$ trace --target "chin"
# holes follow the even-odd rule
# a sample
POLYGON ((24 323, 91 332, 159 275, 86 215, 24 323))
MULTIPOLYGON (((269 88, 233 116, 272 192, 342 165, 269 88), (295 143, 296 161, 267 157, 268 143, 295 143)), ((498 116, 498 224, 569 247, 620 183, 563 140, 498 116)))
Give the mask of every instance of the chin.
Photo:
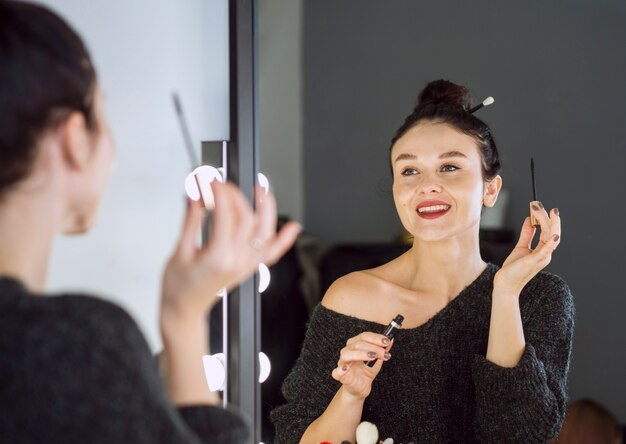
POLYGON ((414 238, 422 241, 429 242, 435 242, 444 240, 449 239, 453 236, 452 233, 444 232, 440 230, 423 230, 413 233, 414 238))

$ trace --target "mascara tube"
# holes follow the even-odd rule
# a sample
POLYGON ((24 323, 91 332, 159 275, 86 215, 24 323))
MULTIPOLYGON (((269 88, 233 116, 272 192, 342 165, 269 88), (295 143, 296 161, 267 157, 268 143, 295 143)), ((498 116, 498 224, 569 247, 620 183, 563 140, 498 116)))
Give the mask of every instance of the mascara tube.
POLYGON ((531 223, 532 227, 536 228, 540 228, 541 226, 539 221, 535 215, 535 211, 533 208, 534 205, 539 207, 540 209, 542 205, 540 201, 535 200, 530 202, 530 213, 531 223))
MULTIPOLYGON (((391 321, 381 334, 385 336, 390 340, 393 338, 397 330, 401 328, 404 317, 399 314, 391 321)), ((367 362, 366 365, 369 367, 373 367, 377 359, 367 362)))

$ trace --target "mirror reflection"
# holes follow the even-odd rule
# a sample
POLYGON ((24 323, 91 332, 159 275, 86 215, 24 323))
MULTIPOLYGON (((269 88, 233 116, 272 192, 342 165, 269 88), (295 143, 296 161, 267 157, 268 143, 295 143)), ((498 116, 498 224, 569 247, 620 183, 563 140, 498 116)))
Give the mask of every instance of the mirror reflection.
MULTIPOLYGON (((557 433, 569 403, 587 397, 610 413, 614 425, 626 421, 620 376, 626 367, 623 353, 613 353, 626 338, 616 327, 622 307, 615 271, 625 263, 612 252, 622 250, 626 240, 618 226, 622 211, 611 203, 624 201, 624 177, 604 172, 600 187, 590 187, 590 171, 603 171, 615 156, 622 160, 616 116, 626 93, 617 75, 625 70, 618 43, 623 34, 617 17, 625 18, 624 8, 611 1, 596 9, 580 3, 570 8, 540 4, 511 5, 403 2, 391 4, 318 2, 263 2, 260 11, 260 88, 261 164, 274 184, 289 182, 289 187, 276 190, 282 214, 304 221, 305 231, 294 249, 293 272, 273 273, 273 283, 298 281, 299 289, 264 314, 263 341, 275 334, 288 335, 275 322, 296 323, 291 331, 304 345, 281 343, 285 371, 264 388, 264 415, 274 412, 266 425, 280 442, 353 440, 356 426, 364 419, 377 426, 380 441, 392 436, 399 443, 429 438, 437 442, 510 441, 513 431, 545 441, 557 433), (407 318, 379 372, 373 378, 362 363, 368 350, 384 358, 383 344, 372 344, 358 335, 380 333, 398 313, 407 318), (445 79, 467 88, 475 105, 491 95, 496 102, 473 113, 457 92, 430 92, 420 108, 418 96, 432 80, 445 79), (494 178, 484 153, 485 139, 493 138, 502 167, 494 178), (608 230, 590 230, 589 211, 615 207, 616 215, 601 218, 608 230), (541 423, 517 416, 502 420, 514 403, 538 415, 541 423), (439 106, 456 106, 459 116, 449 123, 444 111, 426 111, 439 106), (542 383, 523 371, 542 366, 542 383), (495 395, 497 390, 518 395, 507 404, 495 395), (471 143, 473 118, 485 124, 471 143), (524 279, 512 279, 512 270, 525 263, 524 279), (503 298, 516 309, 499 311, 503 298), (532 241, 531 215, 539 225, 532 241), (533 381, 533 390, 522 387, 521 381, 533 381), (529 266, 543 252, 550 257, 529 266), (535 198, 530 164, 534 158, 535 198), (496 299, 504 291, 516 296, 496 299)), ((271 285, 263 301, 273 305, 271 285)))

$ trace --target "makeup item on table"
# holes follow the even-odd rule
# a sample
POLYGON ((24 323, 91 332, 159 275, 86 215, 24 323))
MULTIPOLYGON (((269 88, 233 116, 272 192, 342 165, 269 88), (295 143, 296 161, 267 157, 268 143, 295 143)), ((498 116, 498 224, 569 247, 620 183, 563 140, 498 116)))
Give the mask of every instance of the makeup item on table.
POLYGON ((530 211, 531 225, 534 227, 540 227, 540 224, 534 214, 533 206, 541 208, 542 204, 537 199, 536 187, 535 174, 534 160, 531 156, 531 177, 532 181, 533 199, 530 203, 530 211))
POLYGON ((356 444, 376 444, 378 441, 378 437, 379 435, 377 427, 372 422, 363 421, 357 426, 356 433, 356 444))
POLYGON ((491 96, 490 96, 485 99, 478 105, 472 108, 467 112, 472 113, 473 113, 485 106, 488 106, 494 103, 495 99, 491 96))
MULTIPOLYGON (((386 336, 390 341, 394 336, 397 330, 401 328, 404 317, 399 314, 392 320, 382 333, 382 335, 386 336)), ((367 366, 370 367, 374 366, 376 360, 373 360, 366 363, 367 366)))

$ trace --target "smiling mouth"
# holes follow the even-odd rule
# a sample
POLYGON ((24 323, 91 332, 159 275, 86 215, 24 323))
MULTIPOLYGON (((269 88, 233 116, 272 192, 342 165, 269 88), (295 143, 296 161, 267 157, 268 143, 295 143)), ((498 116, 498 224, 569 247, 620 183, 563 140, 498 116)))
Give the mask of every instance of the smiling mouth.
POLYGON ((434 205, 432 206, 424 207, 417 209, 417 212, 420 217, 427 219, 432 219, 437 218, 446 214, 450 207, 449 205, 434 205))

